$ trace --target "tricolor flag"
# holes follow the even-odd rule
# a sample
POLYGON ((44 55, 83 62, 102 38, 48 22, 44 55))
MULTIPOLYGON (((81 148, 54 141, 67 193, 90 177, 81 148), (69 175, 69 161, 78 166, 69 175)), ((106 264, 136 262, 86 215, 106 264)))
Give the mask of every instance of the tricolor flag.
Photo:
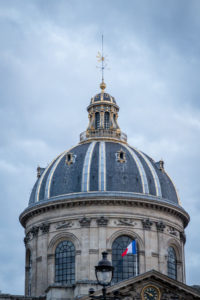
POLYGON ((131 254, 136 254, 136 242, 134 239, 128 246, 126 249, 121 255, 123 257, 128 254, 130 253, 131 254))

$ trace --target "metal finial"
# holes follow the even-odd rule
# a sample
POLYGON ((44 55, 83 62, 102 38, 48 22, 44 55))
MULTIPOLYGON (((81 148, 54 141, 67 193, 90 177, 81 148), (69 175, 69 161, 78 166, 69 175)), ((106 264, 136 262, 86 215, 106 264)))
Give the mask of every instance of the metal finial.
POLYGON ((103 92, 106 87, 106 84, 104 82, 104 71, 107 66, 107 64, 105 64, 106 58, 104 55, 103 50, 104 50, 103 47, 103 34, 102 36, 102 53, 98 52, 97 56, 96 56, 99 63, 101 63, 101 66, 96 68, 102 69, 101 70, 102 74, 102 81, 100 85, 100 87, 102 90, 103 92))

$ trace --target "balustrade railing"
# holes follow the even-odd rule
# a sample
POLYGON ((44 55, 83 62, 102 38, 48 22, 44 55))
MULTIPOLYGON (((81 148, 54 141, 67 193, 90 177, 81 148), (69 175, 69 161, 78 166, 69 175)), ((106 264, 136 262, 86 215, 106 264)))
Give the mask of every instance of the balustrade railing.
POLYGON ((127 135, 125 133, 121 132, 117 132, 117 130, 103 129, 98 129, 96 130, 90 130, 87 132, 85 131, 80 134, 80 142, 82 142, 89 139, 96 138, 112 138, 117 139, 121 141, 127 141, 127 135))

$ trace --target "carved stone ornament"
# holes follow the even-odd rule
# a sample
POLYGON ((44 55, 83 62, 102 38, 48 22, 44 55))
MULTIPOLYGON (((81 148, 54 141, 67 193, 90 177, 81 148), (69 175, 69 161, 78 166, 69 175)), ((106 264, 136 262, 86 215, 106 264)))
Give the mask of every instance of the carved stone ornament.
POLYGON ((57 230, 71 227, 73 226, 73 223, 70 221, 66 221, 68 222, 65 221, 57 223, 56 228, 57 230))
POLYGON ((181 232, 180 233, 180 240, 183 241, 184 245, 186 241, 186 234, 183 232, 185 231, 181 232))
POLYGON ((132 220, 130 219, 123 218, 119 219, 116 221, 115 222, 116 225, 121 225, 130 226, 134 226, 138 223, 136 223, 132 220))
POLYGON ((165 225, 161 220, 160 222, 156 222, 156 227, 158 231, 163 232, 166 226, 165 225))
POLYGON ((26 247, 27 244, 30 240, 30 233, 27 233, 25 237, 24 238, 24 243, 26 247))
POLYGON ((50 224, 48 223, 42 223, 40 226, 40 231, 41 229, 42 233, 48 233, 49 232, 50 224))
POLYGON ((100 226, 107 226, 107 225, 109 221, 108 219, 103 216, 101 216, 101 217, 96 220, 96 221, 99 227, 100 226))
POLYGON ((36 237, 37 236, 39 231, 39 227, 37 226, 33 226, 31 230, 29 231, 31 232, 33 237, 36 237))
POLYGON ((142 220, 143 228, 146 230, 151 230, 151 227, 153 223, 151 223, 153 222, 149 220, 151 219, 144 219, 142 220))
POLYGON ((174 236, 177 236, 177 230, 176 232, 175 228, 171 227, 169 229, 169 233, 174 236))
POLYGON ((83 227, 90 227, 91 219, 84 217, 80 220, 79 221, 80 225, 83 227))

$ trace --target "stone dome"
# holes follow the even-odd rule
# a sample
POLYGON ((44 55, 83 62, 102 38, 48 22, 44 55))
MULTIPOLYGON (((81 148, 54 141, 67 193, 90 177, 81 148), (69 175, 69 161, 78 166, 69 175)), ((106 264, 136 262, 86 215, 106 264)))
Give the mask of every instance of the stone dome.
POLYGON ((96 140, 76 145, 69 150, 64 152, 52 161, 46 169, 38 168, 38 178, 33 188, 30 198, 29 204, 30 206, 38 204, 44 201, 50 201, 73 197, 77 198, 86 193, 88 197, 96 195, 103 195, 112 196, 116 194, 127 197, 142 197, 149 199, 168 202, 179 206, 179 201, 175 186, 163 168, 163 161, 157 163, 152 159, 142 152, 123 142, 109 141, 105 139, 100 141, 96 140))

